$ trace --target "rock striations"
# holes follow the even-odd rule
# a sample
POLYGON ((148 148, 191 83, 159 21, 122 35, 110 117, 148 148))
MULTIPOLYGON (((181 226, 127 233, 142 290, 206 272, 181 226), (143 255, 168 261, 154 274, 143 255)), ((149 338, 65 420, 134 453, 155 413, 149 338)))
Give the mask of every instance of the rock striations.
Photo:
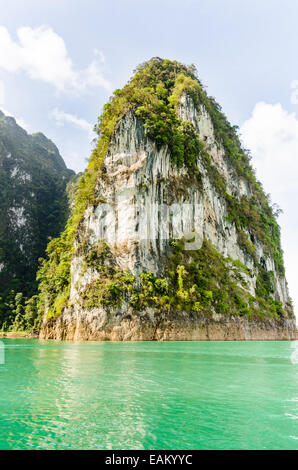
POLYGON ((61 237, 51 241, 48 247, 48 256, 38 274, 40 284, 39 307, 42 319, 41 338, 104 340, 209 340, 292 339, 295 334, 295 322, 284 271, 279 229, 275 215, 250 165, 250 158, 241 147, 235 128, 228 123, 214 99, 207 96, 192 66, 188 67, 176 62, 155 58, 139 67, 130 82, 121 90, 116 91, 98 121, 97 129, 99 137, 87 170, 79 181, 73 212, 61 237))

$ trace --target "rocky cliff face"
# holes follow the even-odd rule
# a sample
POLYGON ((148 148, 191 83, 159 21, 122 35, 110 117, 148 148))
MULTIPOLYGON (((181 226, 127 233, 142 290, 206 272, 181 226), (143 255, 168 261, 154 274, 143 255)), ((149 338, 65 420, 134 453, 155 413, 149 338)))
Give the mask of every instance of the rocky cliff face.
MULTIPOLYGON (((102 164, 93 188, 93 199, 89 198, 75 231, 70 261, 70 274, 66 297, 59 292, 52 299, 44 288, 43 295, 45 313, 41 337, 79 339, 122 340, 253 339, 287 339, 295 337, 295 324, 282 263, 280 259, 279 231, 271 210, 253 175, 246 160, 249 170, 242 171, 229 154, 226 142, 219 138, 214 116, 203 99, 198 101, 191 88, 179 86, 182 80, 176 73, 175 87, 170 90, 176 101, 174 108, 179 128, 191 133, 191 142, 198 138, 194 163, 177 164, 173 157, 170 145, 161 145, 150 134, 146 120, 139 116, 138 108, 129 107, 116 124, 108 143, 102 164), (277 239, 277 246, 270 246, 268 239, 269 234, 277 239), (57 314, 57 298, 64 301, 57 314)), ((44 271, 50 270, 53 257, 44 271)), ((190 143, 186 140, 184 155, 190 143)), ((188 140, 190 135, 179 130, 188 140)), ((164 71, 168 64, 159 67, 164 71)))
POLYGON ((35 276, 39 257, 43 256, 49 236, 57 236, 63 228, 68 214, 65 188, 67 183, 73 174, 72 170, 68 170, 56 146, 41 133, 29 135, 25 130, 18 126, 14 118, 5 116, 0 110, 0 299, 0 328, 11 323, 13 314, 10 307, 13 303, 15 294, 21 292, 25 296, 32 295, 36 288, 35 276))

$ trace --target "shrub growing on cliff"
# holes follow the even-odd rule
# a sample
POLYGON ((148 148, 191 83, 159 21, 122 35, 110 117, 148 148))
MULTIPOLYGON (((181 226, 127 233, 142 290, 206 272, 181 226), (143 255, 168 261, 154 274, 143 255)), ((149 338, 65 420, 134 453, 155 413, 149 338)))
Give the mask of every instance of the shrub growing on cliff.
MULTIPOLYGON (((256 318, 270 317, 276 319, 281 315, 286 315, 280 303, 272 298, 272 274, 261 268, 261 273, 258 277, 257 284, 257 300, 250 294, 246 282, 247 277, 253 276, 252 272, 238 261, 223 257, 206 239, 200 250, 184 250, 184 240, 171 242, 172 249, 165 278, 158 278, 151 272, 144 272, 140 274, 138 283, 134 277, 116 267, 108 271, 102 271, 101 264, 92 263, 92 268, 98 272, 99 278, 86 286, 81 293, 81 301, 83 306, 88 309, 97 308, 101 306, 114 308, 119 307, 125 302, 136 310, 141 311, 147 308, 153 308, 165 313, 175 311, 213 313, 235 315, 244 315, 256 318)), ((97 244, 102 247, 103 241, 97 244)))

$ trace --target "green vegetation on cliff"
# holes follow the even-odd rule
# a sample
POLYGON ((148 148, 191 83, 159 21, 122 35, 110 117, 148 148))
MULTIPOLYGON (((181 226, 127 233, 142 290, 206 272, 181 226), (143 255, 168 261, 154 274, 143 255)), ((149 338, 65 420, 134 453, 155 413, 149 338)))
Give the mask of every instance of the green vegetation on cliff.
POLYGON ((100 273, 100 278, 85 287, 80 298, 81 305, 86 308, 95 308, 99 306, 112 307, 121 307, 124 301, 140 312, 147 307, 155 308, 163 312, 178 310, 185 312, 202 312, 207 314, 214 313, 232 315, 246 315, 252 318, 270 318, 277 319, 283 312, 281 303, 272 299, 273 285, 272 274, 262 270, 258 277, 257 286, 257 298, 253 297, 249 292, 246 279, 255 275, 242 263, 222 256, 206 239, 199 250, 185 250, 185 240, 171 241, 171 253, 169 257, 166 278, 157 278, 152 272, 140 274, 139 283, 130 273, 120 270, 117 266, 107 244, 103 241, 86 251, 85 260, 86 267, 91 267, 100 273))
POLYGON ((177 290, 181 294, 179 303, 183 308, 197 310, 203 308, 209 303, 218 307, 214 310, 224 312, 228 311, 243 314, 254 314, 258 311, 263 316, 288 315, 271 298, 271 281, 267 279, 255 256, 254 242, 258 241, 262 243, 267 253, 271 253, 274 259, 276 271, 283 277, 284 272, 282 251, 280 245, 280 231, 268 197, 264 192, 251 167, 249 155, 242 149, 237 133, 237 128, 230 125, 218 105, 212 97, 208 97, 201 83, 197 78, 194 66, 188 67, 177 62, 158 58, 154 58, 138 67, 132 79, 120 90, 116 90, 110 100, 105 106, 96 126, 98 138, 87 169, 79 180, 74 208, 65 230, 60 237, 51 241, 47 249, 48 259, 44 260, 38 274, 40 294, 38 300, 38 306, 41 316, 47 309, 49 317, 58 317, 67 304, 70 290, 70 264, 74 249, 75 235, 88 205, 94 206, 101 200, 96 192, 96 181, 105 174, 104 158, 108 150, 111 139, 120 120, 128 111, 132 111, 143 123, 147 136, 155 142, 158 148, 166 145, 174 165, 180 167, 185 166, 192 175, 201 176, 197 167, 198 159, 203 163, 211 183, 216 189, 227 208, 229 221, 237 226, 239 244, 249 257, 254 260, 258 276, 258 295, 257 304, 231 279, 225 286, 221 283, 229 277, 229 270, 222 261, 222 270, 218 273, 221 280, 215 281, 215 274, 208 273, 208 261, 210 256, 216 257, 214 249, 209 246, 200 251, 199 258, 190 262, 191 267, 186 268, 184 262, 173 255, 172 261, 175 265, 168 273, 169 278, 158 281, 150 278, 151 273, 145 273, 140 279, 144 292, 135 291, 132 280, 129 275, 118 270, 102 273, 101 280, 97 281, 83 299, 88 307, 107 302, 114 305, 122 290, 128 294, 136 306, 140 306, 146 297, 149 283, 153 285, 154 297, 168 307, 166 282, 174 284, 173 277, 177 276, 181 286, 187 286, 187 294, 184 287, 177 290), (251 198, 239 197, 229 194, 225 180, 213 163, 207 148, 196 131, 192 123, 179 118, 177 113, 180 99, 183 94, 190 97, 198 110, 203 105, 211 117, 218 145, 224 148, 227 162, 239 178, 244 178, 250 187, 251 198), (206 272, 203 291, 200 290, 198 278, 189 274, 196 263, 204 268, 206 272), (227 286, 231 289, 232 294, 229 299, 227 286))

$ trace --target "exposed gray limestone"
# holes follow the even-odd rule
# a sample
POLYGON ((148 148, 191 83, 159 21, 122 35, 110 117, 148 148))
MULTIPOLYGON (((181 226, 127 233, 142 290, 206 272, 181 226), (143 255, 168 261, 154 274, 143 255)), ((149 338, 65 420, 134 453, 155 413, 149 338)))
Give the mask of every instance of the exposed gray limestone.
MULTIPOLYGON (((129 111, 119 122, 104 162, 106 168, 105 177, 98 180, 97 195, 101 201, 96 207, 88 206, 76 237, 75 250, 71 265, 71 278, 70 305, 55 324, 45 321, 41 336, 54 338, 110 340, 231 339, 288 339, 294 335, 294 320, 286 320, 275 323, 271 321, 258 324, 247 319, 221 316, 204 317, 198 314, 192 317, 180 314, 176 319, 165 318, 156 311, 148 309, 138 316, 127 304, 116 310, 102 307, 86 310, 77 302, 77 298, 87 285, 99 278, 99 273, 91 268, 86 268, 79 248, 83 240, 87 241, 89 248, 103 238, 107 242, 121 267, 137 274, 143 271, 152 271, 160 277, 164 274, 163 262, 170 239, 185 237, 191 240, 191 232, 196 234, 194 242, 199 249, 204 237, 212 242, 218 251, 226 257, 239 260, 251 270, 251 275, 245 275, 248 291, 255 296, 256 279, 253 259, 239 247, 236 227, 227 220, 228 215, 225 200, 212 185, 203 164, 198 160, 198 168, 203 176, 201 189, 185 168, 179 169, 172 163, 166 146, 158 150, 154 142, 147 138, 141 121, 129 111)), ((239 179, 227 161, 223 147, 216 142, 212 121, 202 104, 198 112, 191 99, 183 94, 178 113, 181 118, 192 122, 208 149, 213 162, 226 180, 228 194, 251 197, 248 183, 243 178, 239 179)), ((266 254, 262 243, 255 241, 256 257, 263 260, 268 271, 273 271, 275 278, 275 298, 285 305, 289 300, 286 282, 275 270, 273 258, 266 254)))
MULTIPOLYGON (((203 192, 199 190, 195 181, 191 182, 186 169, 178 169, 172 163, 166 148, 158 150, 153 142, 146 138, 142 124, 132 113, 127 113, 120 122, 111 143, 105 162, 108 176, 99 182, 97 190, 102 202, 94 208, 88 206, 81 229, 79 240, 87 237, 89 245, 95 244, 99 239, 104 239, 111 247, 122 267, 127 268, 133 273, 144 271, 152 271, 157 275, 163 274, 163 267, 160 261, 170 239, 180 238, 194 231, 201 241, 205 236, 224 256, 239 260, 252 270, 252 276, 247 276, 248 289, 254 296, 256 279, 253 273, 254 267, 253 261, 241 248, 238 243, 236 227, 227 221, 227 211, 225 201, 211 184, 202 164, 198 161, 199 170, 203 173, 203 192), (179 186, 181 180, 181 192, 179 186)), ((239 195, 245 194, 250 197, 248 185, 243 179, 239 180, 227 164, 223 150, 215 141, 211 119, 202 107, 200 115, 195 109, 190 98, 182 101, 179 112, 181 117, 192 121, 201 136, 206 136, 212 148, 211 155, 213 160, 225 176, 230 193, 237 191, 239 195)), ((80 257, 74 256, 72 263, 71 301, 79 291, 98 276, 97 272, 89 270, 82 277, 80 271, 81 261, 80 257)), ((263 247, 260 243, 255 242, 257 258, 264 258, 267 270, 275 272, 277 297, 285 305, 289 299, 285 280, 276 273, 272 257, 265 255, 263 247)))

